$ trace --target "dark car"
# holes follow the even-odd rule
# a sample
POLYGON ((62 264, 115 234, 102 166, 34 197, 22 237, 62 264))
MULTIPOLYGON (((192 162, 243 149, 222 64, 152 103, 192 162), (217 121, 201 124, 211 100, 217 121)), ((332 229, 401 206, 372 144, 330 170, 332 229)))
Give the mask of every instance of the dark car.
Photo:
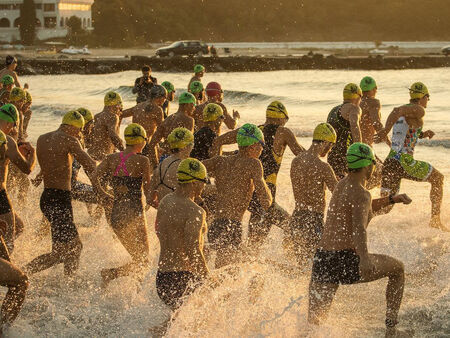
POLYGON ((185 55, 190 56, 195 55, 202 56, 208 54, 211 48, 206 44, 199 41, 177 41, 166 47, 162 47, 156 50, 156 55, 162 57, 172 57, 176 55, 183 56, 185 55))
POLYGON ((450 46, 447 46, 442 49, 442 53, 447 56, 450 55, 450 46))

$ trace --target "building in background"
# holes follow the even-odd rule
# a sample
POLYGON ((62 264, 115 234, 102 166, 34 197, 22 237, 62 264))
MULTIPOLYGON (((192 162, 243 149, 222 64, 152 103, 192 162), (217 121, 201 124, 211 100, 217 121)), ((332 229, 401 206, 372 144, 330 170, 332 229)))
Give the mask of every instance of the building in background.
MULTIPOLYGON (((81 19, 83 29, 92 30, 92 21, 91 6, 95 0, 34 0, 36 8, 36 38, 39 40, 45 40, 53 38, 64 37, 68 34, 67 21, 71 16, 75 16, 81 19)), ((12 42, 20 40, 19 24, 20 18, 20 6, 24 0, 1 0, 0 7, 0 41, 5 42, 12 42)))

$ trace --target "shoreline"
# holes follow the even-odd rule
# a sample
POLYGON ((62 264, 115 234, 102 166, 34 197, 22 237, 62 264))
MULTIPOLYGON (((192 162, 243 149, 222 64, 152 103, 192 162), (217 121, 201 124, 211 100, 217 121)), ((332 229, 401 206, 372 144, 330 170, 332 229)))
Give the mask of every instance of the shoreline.
POLYGON ((73 74, 105 74, 133 70, 140 70, 142 65, 147 64, 151 66, 154 71, 163 72, 192 72, 193 65, 200 63, 204 65, 209 72, 253 72, 287 70, 340 70, 344 69, 353 70, 384 70, 417 69, 450 67, 450 58, 443 55, 413 56, 371 56, 367 57, 349 56, 341 56, 314 54, 315 55, 292 56, 230 56, 208 57, 182 57, 164 58, 140 56, 136 56, 117 58, 106 57, 98 58, 20 58, 17 71, 19 75, 50 75, 73 74))

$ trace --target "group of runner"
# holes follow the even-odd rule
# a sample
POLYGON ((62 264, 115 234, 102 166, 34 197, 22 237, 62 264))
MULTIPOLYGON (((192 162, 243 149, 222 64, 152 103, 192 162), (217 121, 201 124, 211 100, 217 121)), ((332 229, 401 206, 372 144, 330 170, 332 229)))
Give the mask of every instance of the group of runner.
POLYGON ((103 287, 116 278, 131 275, 140 279, 150 266, 146 211, 150 206, 157 209, 155 228, 160 244, 156 289, 160 299, 173 310, 179 308, 184 298, 207 278, 211 278, 207 262, 215 255, 214 266, 220 268, 241 262, 251 256, 256 256, 274 224, 282 228, 288 243, 286 247, 302 268, 313 262, 310 287, 309 322, 317 324, 325 317, 339 284, 365 283, 388 276, 386 324, 388 331, 395 331, 404 285, 403 264, 390 256, 368 254, 366 228, 373 216, 389 212, 395 203, 409 204, 411 200, 406 194, 399 194, 401 179, 430 182, 432 209, 430 226, 448 231, 440 222, 443 175, 429 164, 414 159, 413 152, 418 139, 435 136, 432 131, 423 131, 423 120, 430 95, 426 86, 418 81, 410 87, 410 103, 392 110, 384 127, 381 121, 380 102, 376 98, 377 86, 374 78, 364 77, 360 85, 349 83, 343 90, 343 103, 332 109, 326 121, 316 126, 311 146, 307 150, 299 144, 292 130, 288 128, 289 114, 282 102, 276 100, 267 106, 265 122, 258 126, 247 122, 237 129, 240 113, 233 110, 231 114, 223 103, 223 90, 219 83, 211 82, 204 86, 201 81, 206 67, 197 64, 187 90, 178 95, 178 111, 169 114, 170 103, 175 97, 175 86, 167 81, 159 85, 148 67, 143 67, 144 77, 134 83, 138 93, 148 92, 148 98, 139 97, 137 105, 124 111, 121 95, 112 91, 105 94, 103 111, 94 115, 85 107, 65 113, 59 128, 37 138, 36 150, 25 140, 28 121, 25 117, 30 108, 31 96, 21 88, 14 71, 17 60, 6 59, 9 72, 1 78, 0 139, 0 228, 1 234, 0 257, 1 285, 10 288, 2 306, 1 325, 9 325, 16 318, 24 301, 29 275, 63 263, 65 275, 71 276, 78 268, 82 245, 73 217, 72 199, 87 203, 89 211, 97 204, 96 219, 104 212, 109 225, 131 257, 131 262, 120 267, 104 269, 100 273, 103 287), (40 172, 33 181, 36 186, 43 182, 40 207, 51 228, 52 251, 36 258, 20 270, 10 262, 9 253, 23 227, 10 202, 7 191, 8 168, 16 168, 13 176, 22 178, 16 185, 23 187, 38 158, 40 172), (287 146, 295 156, 290 169, 296 209, 291 216, 276 203, 277 178, 287 146), (392 149, 384 163, 376 157, 371 146, 374 142, 388 144, 392 149), (246 211, 250 212, 247 243, 243 243, 243 219, 246 211), (79 182, 76 176, 82 166, 92 185, 79 182), (372 200, 369 189, 381 185, 382 198, 372 200), (121 138, 119 130, 123 118, 133 118, 121 138), (326 188, 333 192, 325 221, 326 188), (221 147, 237 143, 237 150, 225 152, 221 147), (204 250, 206 234, 209 248, 207 258, 204 250), (222 123, 230 130, 222 134, 222 123), (320 159, 328 155, 328 164, 320 159), (387 136, 393 127, 392 140, 387 136))

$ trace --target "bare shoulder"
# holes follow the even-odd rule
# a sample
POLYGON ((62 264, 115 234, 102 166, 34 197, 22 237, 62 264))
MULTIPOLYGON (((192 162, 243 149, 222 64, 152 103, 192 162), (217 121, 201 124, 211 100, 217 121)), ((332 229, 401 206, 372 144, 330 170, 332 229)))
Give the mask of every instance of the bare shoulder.
POLYGON ((140 154, 135 155, 137 156, 137 162, 142 163, 144 165, 149 165, 150 167, 150 161, 148 157, 144 155, 140 154))

